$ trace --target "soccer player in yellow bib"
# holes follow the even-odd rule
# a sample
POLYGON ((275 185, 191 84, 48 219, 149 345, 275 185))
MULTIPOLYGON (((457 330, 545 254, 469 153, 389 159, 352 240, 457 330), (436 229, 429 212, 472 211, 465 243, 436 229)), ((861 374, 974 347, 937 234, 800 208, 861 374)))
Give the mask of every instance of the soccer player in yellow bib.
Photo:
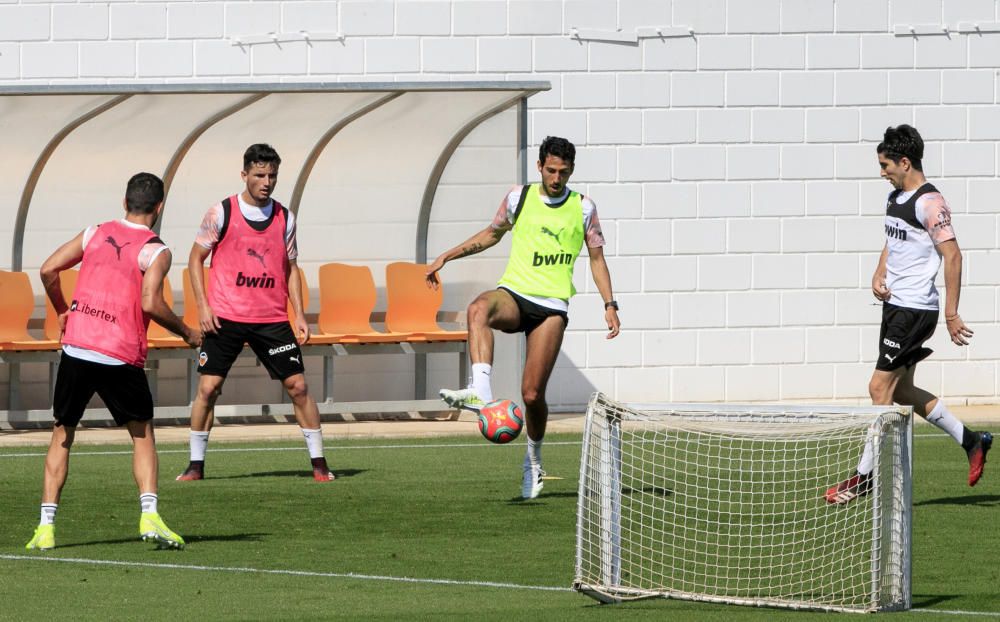
POLYGON ((513 232, 511 254, 498 288, 481 293, 468 307, 469 348, 472 365, 472 383, 468 388, 456 390, 441 389, 440 397, 451 406, 476 412, 493 398, 490 380, 494 349, 493 328, 509 333, 525 332, 526 356, 521 386, 522 399, 526 410, 527 449, 523 465, 522 498, 536 498, 543 488, 541 450, 548 414, 545 392, 568 322, 568 302, 575 292, 572 277, 577 258, 586 240, 591 272, 604 304, 604 315, 610 340, 619 334, 618 304, 613 298, 610 274, 603 253, 604 240, 594 203, 591 199, 571 190, 566 184, 574 171, 575 147, 565 138, 547 137, 540 146, 537 166, 542 178, 541 183, 513 187, 503 199, 491 224, 461 244, 443 253, 428 267, 426 276, 429 287, 439 287, 437 273, 448 261, 476 254, 498 243, 509 230, 513 232))

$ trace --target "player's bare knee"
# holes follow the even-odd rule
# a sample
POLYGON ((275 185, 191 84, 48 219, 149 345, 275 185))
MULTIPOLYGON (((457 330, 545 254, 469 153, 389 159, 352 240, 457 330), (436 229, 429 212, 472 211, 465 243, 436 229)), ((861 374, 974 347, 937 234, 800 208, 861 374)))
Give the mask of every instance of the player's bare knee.
POLYGON ((869 384, 869 392, 871 400, 875 404, 891 404, 895 388, 892 383, 888 383, 881 379, 876 378, 872 378, 869 384))
POLYGON ((215 402, 221 394, 222 388, 220 384, 199 384, 198 389, 198 398, 204 402, 208 403, 210 405, 215 403, 215 402))
POLYGON ((308 398, 308 385, 303 376, 286 379, 283 384, 289 396, 293 401, 302 400, 308 398))
POLYGON ((544 393, 536 388, 524 388, 522 391, 522 398, 527 409, 534 410, 543 409, 546 407, 546 403, 544 393))
POLYGON ((57 445, 65 449, 69 449, 72 447, 75 437, 76 428, 58 425, 54 428, 53 437, 57 445))
POLYGON ((484 298, 480 297, 474 300, 467 308, 467 322, 471 325, 486 325, 489 318, 489 304, 484 298))

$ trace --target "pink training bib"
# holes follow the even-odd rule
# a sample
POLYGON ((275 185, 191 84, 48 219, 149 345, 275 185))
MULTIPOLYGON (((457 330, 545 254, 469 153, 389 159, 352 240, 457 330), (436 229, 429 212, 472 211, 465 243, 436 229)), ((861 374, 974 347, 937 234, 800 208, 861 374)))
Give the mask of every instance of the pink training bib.
POLYGON ((85 249, 62 343, 99 352, 134 366, 143 367, 147 354, 146 332, 150 319, 142 310, 142 289, 143 274, 138 265, 138 256, 144 245, 157 237, 151 230, 128 227, 117 220, 100 224, 85 249))
POLYGON ((226 233, 213 249, 208 296, 209 303, 217 316, 233 321, 252 323, 267 323, 287 321, 287 277, 289 266, 285 242, 286 218, 285 209, 274 200, 272 216, 262 231, 253 228, 241 214, 237 195, 228 198, 229 206, 226 215, 226 233))

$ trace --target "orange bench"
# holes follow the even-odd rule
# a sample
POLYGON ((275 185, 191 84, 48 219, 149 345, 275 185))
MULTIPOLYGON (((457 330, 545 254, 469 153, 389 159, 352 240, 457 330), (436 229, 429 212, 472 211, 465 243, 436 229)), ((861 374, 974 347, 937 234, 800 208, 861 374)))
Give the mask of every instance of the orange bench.
MULTIPOLYGON (((467 374, 467 330, 445 330, 436 322, 443 292, 426 287, 423 265, 398 262, 386 267, 387 310, 384 315, 386 332, 372 328, 377 292, 369 267, 336 263, 324 264, 319 270, 320 309, 311 339, 303 348, 304 355, 323 357, 323 401, 332 402, 333 382, 333 357, 354 354, 407 353, 415 356, 415 399, 422 399, 426 382, 426 353, 454 352, 459 354, 459 381, 464 384, 467 374)), ((60 352, 58 320, 48 299, 43 329, 45 338, 33 338, 27 330, 35 304, 28 276, 24 273, 0 271, 0 362, 9 363, 9 410, 19 409, 20 364, 26 362, 46 362, 50 364, 50 397, 60 352)), ((151 321, 148 333, 149 354, 147 364, 151 390, 156 397, 159 361, 165 359, 186 359, 188 399, 192 400, 197 386, 196 355, 182 339, 151 321)), ((190 326, 198 326, 198 312, 187 268, 183 270, 184 322, 190 326)), ((71 301, 78 271, 68 270, 61 273, 61 282, 66 299, 71 301)), ((309 291, 304 274, 299 268, 304 307, 308 309, 309 291)), ((171 307, 174 302, 169 280, 164 280, 164 297, 171 307)))

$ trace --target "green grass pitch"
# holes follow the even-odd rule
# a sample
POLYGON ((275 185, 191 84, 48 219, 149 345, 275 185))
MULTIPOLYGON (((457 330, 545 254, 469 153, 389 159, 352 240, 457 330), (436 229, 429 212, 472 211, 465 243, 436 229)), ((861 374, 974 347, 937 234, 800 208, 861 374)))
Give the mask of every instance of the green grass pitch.
MULTIPOLYGON (((341 441, 331 434, 326 451, 339 480, 330 484, 313 483, 302 444, 212 444, 205 482, 181 483, 172 480, 187 462, 186 447, 161 445, 160 511, 166 522, 189 541, 185 551, 159 551, 137 539, 138 505, 127 446, 78 446, 73 453, 70 476, 57 517, 57 548, 44 553, 23 550, 37 521, 43 458, 41 448, 0 449, 0 620, 56 619, 241 620, 359 619, 552 620, 681 619, 720 620, 831 619, 829 614, 655 600, 604 606, 569 589, 574 569, 575 517, 580 448, 579 435, 550 435, 544 449, 546 470, 553 476, 538 500, 523 503, 519 498, 522 441, 503 447, 468 438, 341 441)), ((965 459, 949 438, 920 429, 915 444, 913 613, 887 614, 893 620, 943 620, 1000 618, 1000 465, 990 464, 976 489, 965 486, 965 459)))

